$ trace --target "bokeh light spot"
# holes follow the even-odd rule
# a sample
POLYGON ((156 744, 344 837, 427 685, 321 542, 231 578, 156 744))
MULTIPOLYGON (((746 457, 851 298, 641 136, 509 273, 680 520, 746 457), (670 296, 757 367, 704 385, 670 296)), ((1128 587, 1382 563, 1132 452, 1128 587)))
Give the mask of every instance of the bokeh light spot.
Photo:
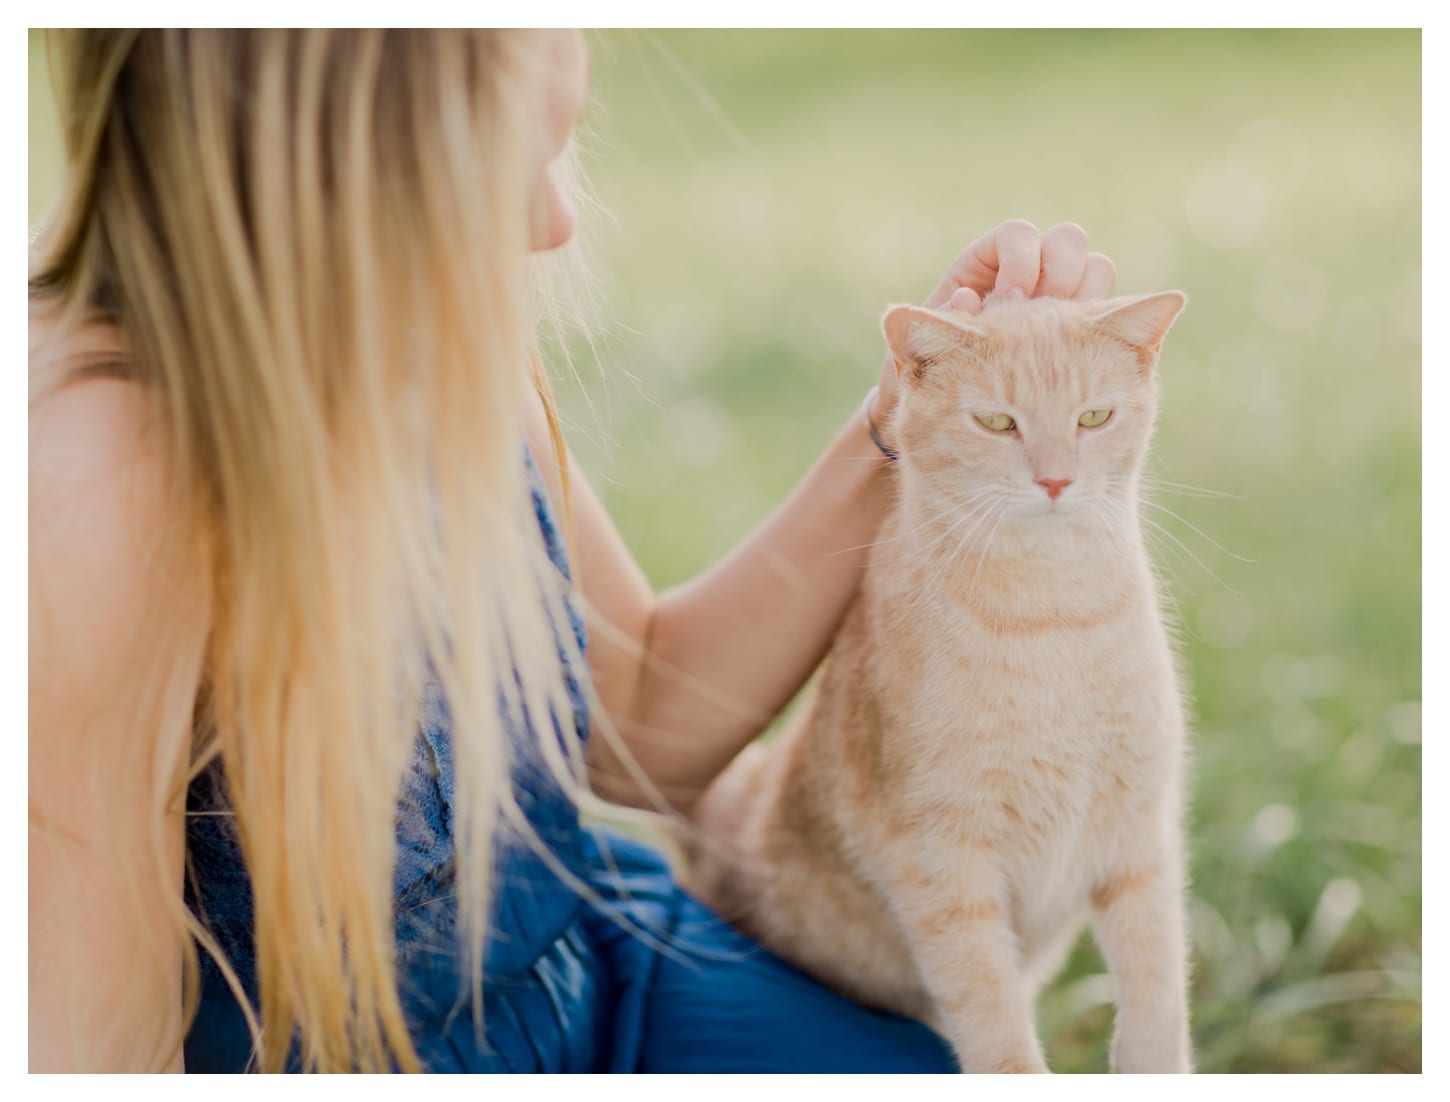
POLYGON ((719 306, 706 296, 682 290, 672 297, 669 310, 660 312, 655 318, 651 335, 651 344, 662 365, 672 372, 688 375, 707 369, 717 360, 723 347, 722 320, 719 306))
POLYGON ((1422 342, 1422 280, 1420 268, 1416 267, 1408 273, 1401 289, 1395 297, 1394 321, 1396 330, 1404 339, 1417 346, 1422 342))
POLYGON ((1308 144, 1301 130, 1288 120, 1274 116, 1265 116, 1251 120, 1242 127, 1235 139, 1229 157, 1246 168, 1260 173, 1276 197, 1286 197, 1299 190, 1311 168, 1311 157, 1308 144))
POLYGON ((1321 726, 1312 713, 1300 705, 1290 705, 1276 709, 1272 721, 1272 729, 1275 739, 1286 749, 1298 751, 1308 751, 1313 748, 1321 731, 1321 726))
POLYGON ((1336 756, 1339 769, 1348 777, 1355 780, 1368 776, 1379 763, 1383 753, 1383 736, 1378 736, 1367 729, 1362 728, 1355 731, 1341 746, 1336 756))
POLYGON ((1119 272, 1127 274, 1131 281, 1130 286, 1145 291, 1168 289, 1179 281, 1180 227, 1148 214, 1136 214, 1119 225, 1111 234, 1115 250, 1114 258, 1119 272))
POLYGON ((1189 185, 1185 197, 1185 212, 1190 227, 1198 238, 1208 245, 1224 250, 1248 248, 1259 236, 1267 218, 1269 198, 1265 183, 1257 173, 1230 161, 1219 161, 1205 167, 1189 185))
POLYGON ((1265 260, 1254 283, 1252 299, 1256 313, 1273 327, 1286 331, 1299 332, 1311 329, 1323 316, 1329 304, 1327 282, 1321 269, 1310 261, 1291 256, 1275 256, 1265 260))
POLYGON ((1247 639, 1253 624, 1253 610, 1245 600, 1236 594, 1219 592, 1208 595, 1198 609, 1197 628, 1199 634, 1206 643, 1219 649, 1228 650, 1238 647, 1247 639))
POLYGON ((1256 838, 1265 848, 1273 848, 1293 837, 1298 828, 1298 816, 1294 810, 1283 804, 1270 804, 1261 809, 1256 815, 1253 821, 1253 831, 1256 838))
POLYGON ((1346 878, 1335 878, 1326 885, 1304 934, 1303 942, 1309 956, 1316 959, 1324 958, 1339 940, 1363 901, 1363 890, 1356 881, 1346 878))
POLYGON ((1309 695, 1312 676, 1308 666, 1297 656, 1280 654, 1272 656, 1263 663, 1260 673, 1261 686, 1270 698, 1279 703, 1292 703, 1309 695))
POLYGON ((1358 909, 1363 897, 1362 889, 1356 881, 1345 878, 1337 878, 1326 885, 1321 901, 1321 906, 1327 914, 1337 917, 1346 917, 1353 914, 1358 909))
POLYGON ((1292 928, 1282 915, 1271 915, 1259 919, 1254 926, 1254 940, 1267 970, 1275 970, 1283 961, 1293 942, 1292 928))
POLYGON ((1396 740, 1405 745, 1419 745, 1421 741, 1421 701, 1405 701, 1391 708, 1387 715, 1391 732, 1396 740))
POLYGON ((1387 306, 1379 296, 1361 295, 1348 299, 1336 307, 1333 328, 1335 345, 1346 359, 1367 366, 1376 362, 1384 350, 1387 306))
POLYGON ((719 460, 730 446, 732 437, 730 421, 718 404, 704 396, 681 401, 665 414, 660 430, 662 442, 669 453, 688 466, 699 467, 708 466, 719 460))

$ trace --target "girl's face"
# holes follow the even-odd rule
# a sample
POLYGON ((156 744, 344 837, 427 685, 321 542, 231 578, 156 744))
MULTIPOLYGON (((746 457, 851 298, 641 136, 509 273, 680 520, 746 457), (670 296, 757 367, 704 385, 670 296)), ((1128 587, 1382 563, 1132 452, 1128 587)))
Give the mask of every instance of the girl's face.
POLYGON ((545 51, 547 65, 542 142, 540 148, 540 161, 530 204, 530 247, 535 251, 546 251, 559 247, 568 241, 574 229, 575 213, 554 179, 554 166, 566 147, 576 124, 589 101, 589 62, 582 34, 572 30, 537 32, 549 35, 545 51))

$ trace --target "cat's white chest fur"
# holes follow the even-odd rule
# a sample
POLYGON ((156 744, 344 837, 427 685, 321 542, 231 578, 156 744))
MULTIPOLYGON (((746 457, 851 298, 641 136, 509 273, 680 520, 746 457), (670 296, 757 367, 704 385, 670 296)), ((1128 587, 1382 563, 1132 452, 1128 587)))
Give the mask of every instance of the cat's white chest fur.
POLYGON ((986 851, 1011 880, 1012 919, 1027 960, 1056 951, 1066 928, 1076 929, 1094 882, 1115 865, 1123 837, 1147 803, 1166 795, 1176 801, 1182 742, 1181 709, 1151 586, 1146 576, 1131 579, 1115 593, 1116 606, 1096 616, 1090 604, 1063 614, 1060 628, 1038 607, 1014 605, 1007 594, 983 614, 943 601, 902 629, 919 636, 919 664, 881 690, 897 705, 889 709, 887 747, 894 744, 906 766, 905 798, 942 809, 941 837, 950 847, 986 851))

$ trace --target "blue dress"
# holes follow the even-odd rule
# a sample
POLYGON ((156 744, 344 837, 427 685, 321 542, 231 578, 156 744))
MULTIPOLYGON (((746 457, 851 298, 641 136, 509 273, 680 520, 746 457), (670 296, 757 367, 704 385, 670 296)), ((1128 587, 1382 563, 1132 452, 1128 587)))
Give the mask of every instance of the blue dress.
MULTIPOLYGON (((400 986, 414 1041, 425 1069, 438 1072, 955 1072, 957 1067, 947 1044, 921 1024, 847 1002, 737 932, 674 884, 664 858, 645 845, 581 826, 577 809, 538 759, 524 751, 514 770, 515 789, 529 822, 565 867, 599 894, 590 902, 562 881, 527 845, 505 839, 498 846, 494 914, 485 953, 484 1042, 480 1045, 467 999, 467 970, 457 946, 451 846, 453 764, 447 704, 434 694, 423 701, 419 740, 400 804, 395 902, 400 986)), ((225 806, 224 783, 215 769, 198 777, 188 796, 188 817, 189 903, 218 937, 255 1005, 256 979, 250 884, 227 816, 206 813, 225 806)), ((200 1010, 184 1044, 188 1072, 246 1071, 252 1048, 244 1017, 214 962, 203 952, 200 1010)), ((563 547, 532 464, 534 508, 552 561, 568 576, 563 547)), ((565 670, 580 718, 584 716, 576 670, 565 670)), ((573 627, 583 644, 583 626, 571 609, 573 627)), ((572 737, 585 738, 587 723, 582 719, 572 737)))

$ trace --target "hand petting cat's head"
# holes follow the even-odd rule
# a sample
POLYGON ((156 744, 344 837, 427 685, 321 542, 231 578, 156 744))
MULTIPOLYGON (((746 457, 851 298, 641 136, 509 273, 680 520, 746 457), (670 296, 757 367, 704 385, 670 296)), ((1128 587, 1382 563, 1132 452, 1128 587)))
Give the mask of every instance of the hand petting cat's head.
POLYGON ((1090 302, 989 296, 980 315, 972 316, 899 305, 887 310, 882 324, 903 389, 890 427, 910 484, 956 501, 992 501, 1006 522, 1025 524, 1056 518, 1086 517, 1125 493, 1135 484, 1152 432, 1156 409, 1155 367, 1163 338, 1188 300, 1182 292, 1170 291, 1145 296, 1090 302))

